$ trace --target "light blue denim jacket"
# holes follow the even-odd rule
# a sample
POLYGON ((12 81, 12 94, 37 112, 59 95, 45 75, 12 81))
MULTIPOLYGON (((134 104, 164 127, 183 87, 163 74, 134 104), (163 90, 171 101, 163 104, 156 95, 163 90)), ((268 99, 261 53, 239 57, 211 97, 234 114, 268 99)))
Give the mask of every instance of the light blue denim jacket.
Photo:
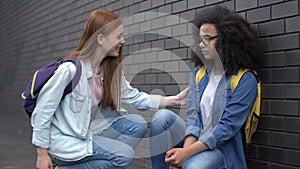
MULTIPOLYGON (((231 92, 230 83, 231 75, 227 75, 222 78, 217 88, 213 106, 212 124, 213 128, 205 133, 201 133, 202 127, 203 129, 201 112, 199 106, 201 98, 209 80, 208 73, 212 71, 209 67, 206 73, 199 83, 200 84, 196 84, 196 74, 200 67, 197 67, 192 71, 190 79, 190 87, 187 99, 187 127, 185 135, 187 136, 192 135, 205 144, 211 149, 219 149, 224 156, 224 161, 227 169, 246 169, 247 167, 243 149, 243 143, 240 129, 245 122, 257 96, 257 81, 255 76, 250 72, 245 73, 233 93, 231 92)), ((237 70, 232 73, 237 74, 237 70)))
MULTIPOLYGON (((32 115, 31 123, 33 128, 32 143, 37 146, 43 148, 48 148, 48 152, 56 158, 66 161, 73 161, 78 160, 93 154, 92 145, 93 135, 100 134, 115 121, 127 115, 127 110, 123 109, 117 111, 113 111, 109 108, 105 109, 100 105, 97 113, 91 117, 91 94, 90 83, 93 77, 90 61, 81 61, 82 69, 82 73, 79 82, 70 94, 66 95, 63 100, 60 99, 66 86, 70 83, 76 72, 76 68, 74 64, 69 62, 60 65, 53 76, 49 79, 40 92, 35 109, 32 115)), ((131 87, 129 83, 122 74, 122 102, 125 103, 130 104, 138 109, 158 108, 162 97, 158 95, 149 95, 136 89, 131 87)))

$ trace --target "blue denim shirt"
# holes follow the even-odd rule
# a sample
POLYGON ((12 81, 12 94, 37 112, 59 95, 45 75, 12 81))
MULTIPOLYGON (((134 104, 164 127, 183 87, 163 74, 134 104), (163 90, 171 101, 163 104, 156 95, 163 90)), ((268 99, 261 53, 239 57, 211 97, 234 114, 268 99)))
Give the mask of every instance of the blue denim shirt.
MULTIPOLYGON (((192 71, 190 79, 190 87, 187 99, 187 127, 185 135, 187 136, 192 135, 205 144, 211 149, 218 149, 223 153, 226 167, 230 169, 243 169, 247 168, 246 160, 244 155, 242 138, 241 133, 241 128, 245 122, 257 96, 257 81, 255 76, 250 72, 245 73, 233 93, 231 92, 230 83, 231 75, 227 75, 222 78, 217 89, 213 105, 213 109, 212 122, 213 128, 205 133, 201 133, 202 127, 203 129, 201 112, 199 106, 202 95, 208 83, 209 79, 208 72, 212 70, 208 69, 204 77, 200 80, 199 84, 196 84, 196 74, 200 67, 197 67, 192 71)), ((237 74, 237 70, 232 73, 237 74)))
MULTIPOLYGON (((103 109, 100 103, 98 112, 92 116, 91 109, 91 92, 90 85, 93 75, 90 62, 81 60, 82 72, 79 82, 70 94, 66 95, 63 100, 60 99, 66 86, 70 83, 76 72, 76 68, 74 64, 69 62, 60 65, 54 74, 43 87, 39 95, 36 106, 32 115, 31 122, 33 128, 32 143, 38 147, 47 148, 50 154, 59 159, 66 161, 75 161, 93 154, 92 148, 93 136, 94 135, 100 134, 115 121, 127 115, 127 111, 123 109, 117 111, 113 111, 109 108, 103 109)), ((162 97, 158 95, 149 95, 136 89, 131 87, 128 81, 122 75, 122 102, 130 104, 138 109, 158 108, 162 97)))

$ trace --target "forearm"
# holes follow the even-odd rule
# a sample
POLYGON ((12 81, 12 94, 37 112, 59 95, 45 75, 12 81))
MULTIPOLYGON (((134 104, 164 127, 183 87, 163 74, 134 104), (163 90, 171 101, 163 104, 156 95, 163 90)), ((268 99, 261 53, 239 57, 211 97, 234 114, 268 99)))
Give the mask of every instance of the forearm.
POLYGON ((199 141, 197 141, 195 142, 189 146, 185 147, 184 148, 184 149, 187 154, 186 154, 188 158, 196 154, 207 150, 208 148, 205 144, 199 141))
POLYGON ((185 148, 191 145, 197 141, 197 139, 193 136, 187 136, 185 139, 184 143, 183 148, 185 148))
POLYGON ((163 108, 169 106, 175 106, 176 104, 176 100, 175 96, 164 96, 166 97, 162 97, 160 104, 160 106, 158 107, 163 108))

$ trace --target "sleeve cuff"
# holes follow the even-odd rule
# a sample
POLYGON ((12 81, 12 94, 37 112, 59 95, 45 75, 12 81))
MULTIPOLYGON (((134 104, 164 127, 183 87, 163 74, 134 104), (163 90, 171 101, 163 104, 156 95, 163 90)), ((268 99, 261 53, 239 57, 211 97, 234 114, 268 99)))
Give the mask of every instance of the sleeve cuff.
POLYGON ((207 145, 210 149, 214 149, 216 146, 216 141, 217 143, 216 139, 212 133, 213 132, 208 131, 206 132, 202 135, 200 136, 198 140, 207 145))
POLYGON ((41 131, 33 130, 32 143, 33 144, 39 147, 44 148, 49 148, 49 130, 41 131))
POLYGON ((199 138, 200 132, 199 133, 200 129, 201 128, 194 126, 191 126, 187 127, 187 128, 185 132, 185 137, 192 135, 193 136, 196 138, 199 138))
POLYGON ((159 108, 162 97, 161 95, 150 95, 150 102, 149 107, 153 109, 158 109, 159 108))

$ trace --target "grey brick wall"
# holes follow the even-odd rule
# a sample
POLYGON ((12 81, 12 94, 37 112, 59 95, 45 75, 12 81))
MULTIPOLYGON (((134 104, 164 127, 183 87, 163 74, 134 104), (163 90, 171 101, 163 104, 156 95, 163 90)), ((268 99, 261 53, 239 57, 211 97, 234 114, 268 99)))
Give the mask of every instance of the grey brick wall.
MULTIPOLYGON (((133 85, 143 91, 168 95, 176 94, 188 85, 190 72, 193 67, 189 60, 191 27, 189 23, 197 11, 212 5, 220 4, 236 11, 246 18, 258 31, 258 35, 265 52, 263 59, 263 65, 260 71, 263 83, 262 100, 262 115, 260 120, 259 129, 255 136, 248 157, 249 169, 300 169, 300 115, 299 111, 300 87, 300 42, 299 38, 300 28, 300 0, 99 0, 66 0, 62 1, 56 0, 13 0, 1 0, 0 5, 0 49, 1 53, 0 62, 0 91, 2 95, 0 102, 2 108, 1 112, 14 114, 18 121, 27 121, 21 106, 21 100, 19 96, 34 71, 41 66, 67 54, 75 48, 81 35, 83 26, 90 12, 96 9, 103 9, 113 11, 124 19, 126 38, 126 44, 123 49, 124 55, 124 72, 133 85)), ((135 160, 131 168, 151 168, 149 158, 140 158, 135 160)), ((143 140, 138 151, 142 156, 147 157, 148 149, 147 140, 143 140)), ((150 123, 152 112, 142 113, 150 123)), ((173 108, 171 109, 179 113, 184 117, 184 109, 173 108)), ((33 157, 21 156, 32 161, 33 157)), ((30 144, 30 140, 26 141, 30 144)))

